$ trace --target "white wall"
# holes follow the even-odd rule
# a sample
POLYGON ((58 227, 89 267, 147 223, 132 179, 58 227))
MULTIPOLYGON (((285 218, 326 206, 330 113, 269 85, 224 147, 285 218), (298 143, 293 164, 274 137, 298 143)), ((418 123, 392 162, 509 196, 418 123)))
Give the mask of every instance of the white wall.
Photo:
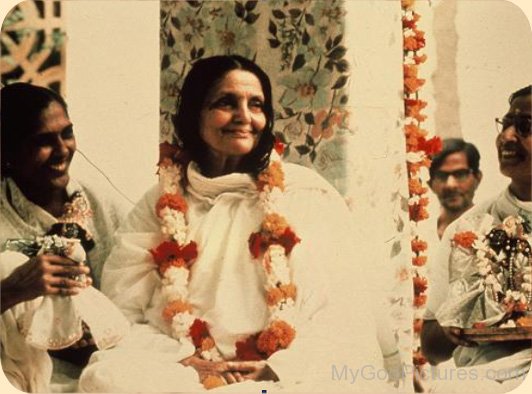
MULTIPOLYGON (((476 202, 481 201, 501 190, 503 185, 509 184, 509 180, 500 174, 494 141, 497 134, 494 121, 494 117, 501 117, 508 109, 508 97, 513 91, 532 83, 532 31, 530 25, 532 10, 532 3, 523 1, 514 1, 519 7, 506 0, 458 0, 455 23, 458 36, 456 66, 457 89, 458 105, 450 109, 458 112, 463 138, 475 144, 481 153, 481 169, 484 173, 484 178, 476 195, 476 202), (522 10, 527 10, 528 18, 522 10)), ((433 1, 433 7, 440 7, 443 0, 433 1)), ((436 41, 443 41, 446 37, 436 37, 436 41)), ((453 70, 437 70, 436 72, 450 72, 453 70)), ((426 45, 434 45, 433 41, 426 45)))
MULTIPOLYGON (((78 148, 84 153, 132 200, 137 200, 157 179, 155 174, 158 157, 159 67, 159 1, 99 1, 83 0, 64 3, 67 34, 66 95, 71 118, 75 126, 78 148)), ((73 171, 84 178, 101 177, 78 152, 73 171)))

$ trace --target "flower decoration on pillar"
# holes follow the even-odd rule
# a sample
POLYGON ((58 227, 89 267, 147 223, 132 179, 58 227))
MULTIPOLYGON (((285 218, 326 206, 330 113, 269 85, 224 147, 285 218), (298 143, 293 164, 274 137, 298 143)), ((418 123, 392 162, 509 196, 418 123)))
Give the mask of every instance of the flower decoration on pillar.
POLYGON ((429 284, 424 271, 427 260, 427 243, 420 237, 418 223, 428 218, 427 206, 429 201, 426 194, 428 190, 426 184, 432 156, 441 150, 441 141, 439 137, 430 137, 429 132, 421 126, 427 117, 423 112, 428 103, 420 99, 420 91, 425 83, 425 79, 420 78, 420 68, 427 58, 422 52, 425 46, 425 33, 418 28, 418 23, 421 18, 420 14, 416 12, 416 0, 402 0, 403 56, 405 121, 404 128, 406 143, 409 197, 408 206, 412 232, 411 237, 414 317, 413 328, 414 335, 413 354, 413 363, 417 371, 421 373, 426 360, 422 355, 420 347, 420 336, 423 314, 427 296, 426 294, 429 284))

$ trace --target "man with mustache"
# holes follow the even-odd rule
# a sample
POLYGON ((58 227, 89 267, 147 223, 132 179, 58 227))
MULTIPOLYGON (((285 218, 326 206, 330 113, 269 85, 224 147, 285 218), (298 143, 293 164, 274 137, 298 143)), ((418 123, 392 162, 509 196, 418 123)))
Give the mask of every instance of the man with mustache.
POLYGON ((463 139, 455 138, 444 139, 442 151, 434 157, 429 171, 430 175, 429 186, 439 199, 441 207, 440 215, 437 220, 437 231, 438 237, 440 240, 448 225, 459 217, 466 211, 473 206, 473 200, 475 192, 482 179, 482 173, 479 169, 480 155, 476 147, 471 143, 465 142, 463 139))
MULTIPOLYGON (((442 392, 469 392, 473 391, 506 392, 518 386, 529 371, 532 353, 530 340, 476 343, 463 335, 463 329, 449 322, 455 317, 467 315, 472 307, 471 303, 464 302, 461 309, 455 311, 454 316, 449 316, 449 306, 469 292, 469 288, 458 289, 456 285, 462 283, 473 283, 480 274, 474 270, 468 269, 452 258, 453 247, 451 241, 458 230, 469 227, 473 230, 479 230, 481 221, 488 213, 494 220, 494 224, 499 224, 508 216, 520 216, 528 224, 532 223, 532 176, 531 153, 532 146, 531 127, 531 96, 532 84, 513 93, 509 98, 510 107, 504 117, 495 119, 499 133, 495 139, 501 173, 511 179, 510 185, 499 195, 470 210, 448 227, 443 236, 438 258, 432 267, 432 279, 428 305, 421 335, 423 353, 431 364, 436 365, 453 357, 458 369, 454 370, 455 378, 449 377, 448 371, 439 371, 439 376, 433 377, 442 392), (457 370, 464 372, 465 379, 456 379, 457 370)), ((528 238, 530 240, 530 226, 525 226, 528 238)))

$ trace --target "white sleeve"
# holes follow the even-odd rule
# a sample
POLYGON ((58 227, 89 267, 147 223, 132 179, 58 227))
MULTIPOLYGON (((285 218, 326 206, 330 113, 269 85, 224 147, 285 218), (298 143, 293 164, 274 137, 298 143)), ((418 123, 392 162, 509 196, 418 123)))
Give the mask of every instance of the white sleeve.
POLYGON ((149 190, 130 213, 126 220, 118 230, 115 236, 115 244, 103 267, 101 289, 122 311, 131 322, 138 323, 145 322, 144 312, 151 299, 154 290, 158 283, 159 278, 149 250, 161 240, 158 222, 155 212, 155 204, 158 197, 158 187, 149 190))
POLYGON ((424 319, 427 320, 436 320, 436 313, 440 307, 446 300, 449 289, 449 260, 451 253, 451 241, 452 237, 456 231, 456 221, 449 225, 446 229, 439 244, 438 250, 433 259, 429 259, 427 267, 429 274, 429 282, 428 295, 424 319))

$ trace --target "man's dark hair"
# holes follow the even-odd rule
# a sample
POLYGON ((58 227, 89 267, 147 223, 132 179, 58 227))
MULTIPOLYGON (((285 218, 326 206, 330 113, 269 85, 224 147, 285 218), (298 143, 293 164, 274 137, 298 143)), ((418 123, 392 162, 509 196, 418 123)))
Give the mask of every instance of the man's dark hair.
POLYGON ((510 95, 509 100, 510 106, 514 99, 515 99, 518 97, 524 96, 531 95, 532 91, 532 85, 528 85, 528 86, 522 88, 514 92, 510 95))
POLYGON ((183 148, 199 166, 201 169, 205 168, 207 157, 208 147, 201 137, 199 128, 201 110, 210 91, 228 72, 235 70, 241 70, 250 72, 256 76, 260 82, 264 97, 264 111, 267 121, 264 129, 261 133, 258 145, 248 154, 243 159, 238 169, 239 172, 251 173, 255 176, 268 166, 270 154, 274 144, 273 127, 274 115, 271 84, 268 76, 256 63, 241 56, 233 55, 231 56, 215 56, 198 60, 185 78, 178 103, 177 114, 173 120, 179 141, 183 148))
POLYGON ((434 177, 434 173, 438 170, 449 155, 460 152, 464 152, 466 156, 469 168, 472 169, 474 174, 479 174, 480 155, 478 149, 471 143, 469 143, 460 138, 448 138, 443 140, 443 146, 441 152, 440 152, 432 158, 432 162, 429 171, 431 181, 434 177))
POLYGON ((52 102, 56 102, 62 106, 68 117, 67 105, 63 98, 55 92, 47 88, 26 83, 18 82, 2 87, 0 91, 1 96, 0 105, 1 147, 1 169, 3 177, 9 175, 9 167, 7 164, 11 153, 18 149, 26 140, 30 136, 36 132, 42 126, 41 121, 41 117, 42 113, 52 102))

